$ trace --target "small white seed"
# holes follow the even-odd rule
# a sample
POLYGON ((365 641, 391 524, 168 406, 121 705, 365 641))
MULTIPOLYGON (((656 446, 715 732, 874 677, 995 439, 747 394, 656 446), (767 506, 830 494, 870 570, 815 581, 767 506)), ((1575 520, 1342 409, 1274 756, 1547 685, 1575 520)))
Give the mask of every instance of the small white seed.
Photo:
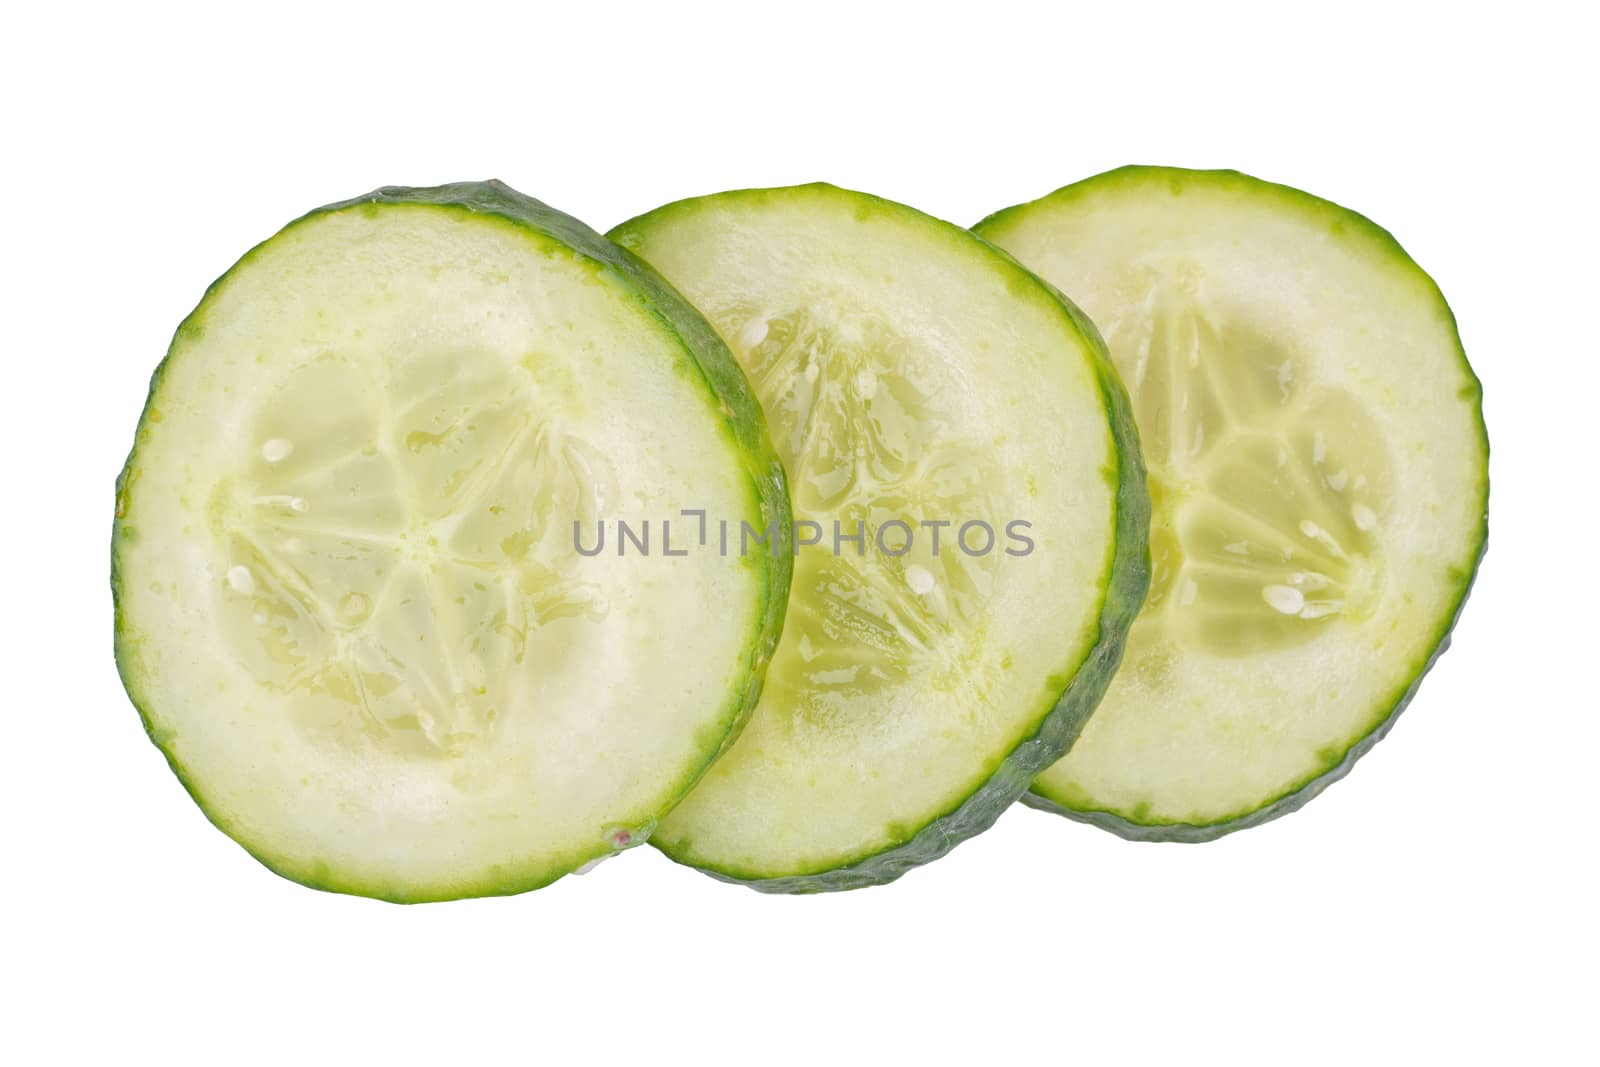
POLYGON ((1305 598, 1298 589, 1282 585, 1268 585, 1263 588, 1262 594, 1265 602, 1275 610, 1285 615, 1297 615, 1305 606, 1305 598))
POLYGON ((254 582, 253 577, 249 569, 242 565, 236 565, 229 568, 226 574, 227 583, 233 590, 241 595, 249 596, 254 590, 254 582))
POLYGON ((757 317, 746 322, 739 335, 738 342, 741 348, 747 352, 759 346, 768 337, 769 323, 765 318, 757 317))
POLYGON ((935 585, 935 579, 931 572, 919 565, 910 565, 904 573, 908 584, 917 595, 925 595, 932 591, 935 585))

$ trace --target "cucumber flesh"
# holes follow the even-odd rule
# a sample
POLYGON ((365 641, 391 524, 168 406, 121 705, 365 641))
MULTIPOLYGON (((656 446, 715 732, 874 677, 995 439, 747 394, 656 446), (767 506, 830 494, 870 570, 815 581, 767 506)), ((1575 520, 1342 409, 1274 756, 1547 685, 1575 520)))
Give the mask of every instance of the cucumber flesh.
POLYGON ((790 480, 800 535, 823 543, 799 547, 787 621, 761 703, 743 735, 651 840, 674 859, 769 892, 845 889, 887 881, 988 826, 1071 740, 1103 691, 1146 583, 1144 487, 1125 401, 1096 336, 1067 303, 1010 259, 956 227, 878 198, 820 185, 723 194, 672 204, 617 227, 612 237, 645 257, 694 302, 727 339, 759 394, 790 480), (927 523, 950 522, 936 548, 927 523), (835 536, 865 532, 862 548, 835 536))
POLYGON ((1447 642, 1486 543, 1487 447, 1479 385, 1465 359, 1450 311, 1433 283, 1386 233, 1356 214, 1306 194, 1232 173, 1134 167, 1112 172, 994 215, 974 228, 1077 299, 1100 326, 1130 392, 1151 477, 1153 586, 1107 700, 1074 749, 1035 783, 1030 802, 1140 839, 1205 840, 1292 811, 1340 776, 1385 732, 1447 642))
POLYGON ((790 561, 700 554, 672 561, 574 552, 573 521, 594 524, 628 506, 667 508, 688 499, 757 525, 787 520, 782 475, 755 404, 726 349, 700 317, 643 265, 579 223, 499 184, 388 190, 309 214, 251 252, 215 284, 178 332, 153 388, 119 487, 113 558, 118 667, 151 735, 210 819, 276 871, 312 886, 402 901, 507 893, 535 887, 642 840, 723 747, 752 705, 780 623, 790 561), (687 618, 697 620, 695 656, 684 656, 673 635, 687 618))

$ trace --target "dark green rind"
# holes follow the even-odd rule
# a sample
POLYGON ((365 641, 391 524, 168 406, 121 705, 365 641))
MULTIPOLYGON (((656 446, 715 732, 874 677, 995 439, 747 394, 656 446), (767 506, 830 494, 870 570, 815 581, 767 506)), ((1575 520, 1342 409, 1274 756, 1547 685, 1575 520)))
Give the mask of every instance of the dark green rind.
MULTIPOLYGON (((1128 395, 1111 362, 1106 344, 1089 318, 1067 298, 1004 251, 978 237, 978 241, 1020 284, 1034 286, 1065 311, 1085 340, 1105 406, 1113 445, 1115 469, 1107 472, 1117 483, 1114 537, 1098 619, 1098 638, 1071 674, 1072 680, 1051 706, 1041 712, 1034 732, 1016 746, 982 785, 952 809, 932 819, 898 843, 849 864, 824 871, 774 877, 706 867, 689 861, 663 843, 651 842, 671 859, 719 880, 774 894, 807 894, 865 888, 892 882, 911 870, 942 857, 960 843, 986 830, 1025 793, 1033 778, 1067 752, 1098 705, 1120 663, 1129 630, 1143 605, 1151 577, 1148 543, 1150 505, 1143 462, 1128 395)), ((896 202, 819 183, 802 187, 845 193, 887 213, 903 215, 973 236, 970 232, 896 202)), ((649 218, 712 198, 704 197, 668 204, 616 226, 608 234, 614 241, 629 245, 628 232, 649 218)), ((757 195, 787 191, 762 189, 713 195, 757 195)))
POLYGON ((1202 843, 1262 824, 1297 810, 1347 774, 1358 761, 1389 733, 1449 644, 1487 549, 1490 444, 1483 415, 1481 383, 1466 356, 1454 315, 1437 284, 1408 254, 1393 235, 1363 215, 1303 191, 1228 170, 1200 171, 1166 167, 1130 165, 1068 185, 1036 200, 997 211, 972 228, 981 235, 1005 223, 1018 222, 1031 208, 1074 197, 1104 183, 1163 179, 1174 191, 1191 182, 1225 182, 1282 199, 1302 210, 1313 210, 1328 217, 1331 227, 1355 229, 1377 243, 1426 286, 1448 322, 1462 369, 1470 382, 1483 458, 1482 517, 1471 559, 1461 578, 1458 595, 1426 658, 1406 686, 1383 707, 1383 713, 1345 751, 1341 758, 1257 807, 1211 823, 1142 822, 1122 811, 1077 808, 1033 789, 1021 799, 1028 806, 1093 825, 1133 841, 1202 843))
MULTIPOLYGON (((685 367, 700 376, 721 408, 719 414, 738 446, 762 520, 787 532, 792 524, 785 472, 767 435, 763 413, 734 357, 717 333, 691 305, 644 262, 579 221, 496 180, 423 188, 389 187, 310 211, 249 251, 208 287, 200 302, 178 327, 167 354, 153 373, 132 449, 116 483, 116 509, 111 548, 111 589, 113 597, 115 658, 123 685, 149 736, 182 786, 209 821, 275 874, 310 888, 405 904, 518 894, 546 886, 587 863, 615 853, 603 844, 558 860, 534 873, 507 871, 483 881, 464 882, 436 892, 395 885, 378 885, 340 878, 322 860, 269 855, 251 845, 226 812, 210 802, 165 743, 171 739, 153 720, 148 700, 140 690, 136 636, 122 612, 121 550, 127 537, 123 523, 149 416, 177 342, 191 331, 203 329, 203 315, 214 294, 265 246, 310 219, 334 212, 385 205, 421 205, 496 217, 554 240, 621 279, 678 340, 685 367)), ((793 564, 790 550, 747 557, 762 572, 765 586, 759 631, 751 642, 746 686, 730 700, 722 744, 673 788, 658 817, 676 804, 736 738, 758 701, 768 662, 781 634, 793 564)))

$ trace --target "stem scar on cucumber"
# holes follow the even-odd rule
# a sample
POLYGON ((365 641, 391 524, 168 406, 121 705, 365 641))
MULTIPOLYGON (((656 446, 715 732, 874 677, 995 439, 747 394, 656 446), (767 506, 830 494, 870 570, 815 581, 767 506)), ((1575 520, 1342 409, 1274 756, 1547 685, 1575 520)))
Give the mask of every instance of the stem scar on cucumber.
POLYGON ((1071 742, 1107 685, 1147 585, 1147 496, 1127 401, 1092 326, 1067 301, 1006 255, 966 231, 893 202, 824 185, 725 193, 668 205, 615 228, 612 238, 645 257, 709 317, 750 376, 789 474, 794 511, 808 538, 798 557, 785 629, 751 725, 688 798, 664 820, 651 841, 677 861, 767 892, 816 892, 886 883, 988 827, 1071 742), (1028 538, 996 551, 1002 531, 1028 538))
POLYGON ((307 886, 409 902, 531 890, 641 841, 734 736, 754 702, 781 625, 792 559, 782 554, 660 560, 577 554, 572 525, 694 503, 760 527, 790 521, 783 473, 743 374, 711 327, 648 267, 577 221, 495 182, 381 191, 312 212, 254 249, 217 282, 180 328, 155 378, 118 491, 112 558, 117 666, 150 735, 207 816, 270 868, 307 886), (694 628, 695 654, 682 655, 684 628, 694 628))
POLYGON ((1026 802, 1138 840, 1205 841, 1295 810, 1340 777, 1388 731, 1448 642, 1487 543, 1488 448, 1479 383, 1467 362, 1451 312, 1435 284, 1386 232, 1361 216, 1308 194, 1234 173, 1128 166, 998 213, 974 227, 1077 300, 1100 326, 1129 391, 1151 475, 1153 587, 1106 700, 1070 754, 1038 778, 1026 802))

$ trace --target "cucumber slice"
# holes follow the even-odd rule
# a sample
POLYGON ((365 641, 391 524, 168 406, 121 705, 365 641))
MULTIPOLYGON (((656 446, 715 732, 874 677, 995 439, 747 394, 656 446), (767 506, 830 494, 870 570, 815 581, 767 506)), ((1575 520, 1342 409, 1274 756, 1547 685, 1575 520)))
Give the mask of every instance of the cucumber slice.
POLYGON ((526 891, 643 839, 721 750, 753 704, 781 622, 791 560, 701 553, 670 560, 575 552, 574 522, 594 523, 627 508, 674 510, 687 500, 757 524, 788 521, 783 475, 746 382, 711 328, 647 267, 575 220, 496 183, 382 191, 310 213, 246 255, 183 322, 156 377, 118 491, 113 551, 117 665, 150 734, 208 818, 273 870, 310 886, 407 902, 526 891), (692 620, 697 652, 686 657, 676 636, 692 620))
POLYGON ((1130 392, 1150 472, 1154 581, 1123 666, 1103 706, 1070 755, 1039 777, 1028 802, 1138 839, 1204 841, 1294 810, 1341 776, 1387 731, 1447 642, 1486 545, 1488 447, 1479 389, 1440 291, 1387 233, 1359 215, 1298 191, 1233 173, 1133 167, 1107 173, 990 217, 975 228, 1080 301, 1102 329, 1130 392))
POLYGON ((721 194, 672 204, 619 226, 611 236, 651 260, 720 330, 751 377, 790 475, 798 527, 798 556, 787 622, 761 703, 742 737, 651 839, 673 859, 767 891, 810 892, 885 883, 987 827, 1073 739, 1109 681, 1148 579, 1145 544, 1148 504, 1125 398, 1091 326, 1054 292, 1009 258, 965 231, 895 203, 823 185, 721 194), (865 532, 860 550, 842 537, 865 532))

